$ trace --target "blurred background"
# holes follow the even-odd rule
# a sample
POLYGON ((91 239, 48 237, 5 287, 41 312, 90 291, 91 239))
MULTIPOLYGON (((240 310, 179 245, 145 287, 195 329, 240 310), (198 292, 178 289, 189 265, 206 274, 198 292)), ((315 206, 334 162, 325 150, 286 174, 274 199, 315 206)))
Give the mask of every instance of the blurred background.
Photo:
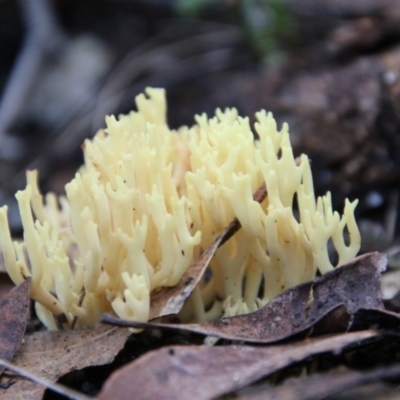
POLYGON ((53 191, 60 194, 82 162, 81 143, 104 125, 104 115, 125 113, 134 108, 134 97, 147 86, 166 87, 168 98, 168 121, 173 128, 193 123, 193 115, 202 112, 212 115, 216 107, 236 107, 241 115, 252 116, 260 109, 272 111, 279 123, 288 121, 296 156, 305 151, 311 158, 317 195, 332 190, 335 208, 342 211, 344 197, 360 199, 357 216, 363 235, 364 251, 375 249, 388 251, 393 266, 397 265, 397 228, 400 179, 400 1, 389 0, 37 0, 0 0, 0 204, 8 204, 11 227, 15 235, 22 234, 14 193, 25 186, 25 169, 40 169, 42 192, 53 191))

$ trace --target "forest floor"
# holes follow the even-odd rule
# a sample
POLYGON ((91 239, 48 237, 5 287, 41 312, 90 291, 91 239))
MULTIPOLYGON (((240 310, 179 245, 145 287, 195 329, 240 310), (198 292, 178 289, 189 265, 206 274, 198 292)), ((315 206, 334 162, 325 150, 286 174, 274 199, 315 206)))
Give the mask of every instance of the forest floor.
MULTIPOLYGON (((296 307, 283 293, 258 319, 259 326, 243 317, 238 323, 248 336, 211 324, 205 327, 161 329, 157 326, 132 336, 127 329, 103 325, 91 332, 67 331, 45 332, 29 306, 26 288, 21 288, 10 313, 31 311, 26 334, 23 317, 19 323, 23 328, 7 359, 36 376, 68 386, 97 399, 125 398, 352 399, 399 399, 400 359, 400 270, 400 2, 386 0, 218 1, 70 0, 38 1, 33 8, 22 1, 2 0, 0 10, 0 203, 9 205, 10 224, 14 237, 21 237, 22 229, 14 193, 25 186, 25 170, 38 168, 42 193, 50 191, 63 195, 64 186, 83 162, 81 144, 104 126, 104 115, 126 113, 135 108, 134 97, 149 86, 167 89, 168 121, 172 128, 194 124, 193 116, 204 112, 211 116, 217 108, 235 107, 254 124, 257 110, 271 111, 279 124, 288 122, 295 156, 306 153, 311 160, 316 195, 331 191, 334 209, 342 211, 345 198, 360 200, 355 213, 362 238, 361 254, 379 252, 388 256, 387 270, 381 275, 381 256, 374 254, 356 260, 349 269, 351 288, 339 282, 337 274, 317 282, 323 289, 336 283, 338 293, 329 300, 315 297, 315 304, 323 304, 310 321, 307 308, 299 311, 305 318, 294 323, 287 311, 288 328, 279 333, 262 328, 284 303, 296 307), (214 347, 201 346, 205 336, 221 337, 214 347), (183 371, 164 375, 164 371, 174 370, 174 365, 185 365, 183 371), (13 360, 18 341, 24 343, 13 360), (114 371, 106 389, 99 391, 114 371)), ((0 394, 5 398, 54 399, 63 398, 6 370, 0 379, 0 394)), ((4 270, 0 274, 0 299, 10 299, 12 284, 4 270)), ((296 287, 291 295, 303 297, 304 287, 296 287)))

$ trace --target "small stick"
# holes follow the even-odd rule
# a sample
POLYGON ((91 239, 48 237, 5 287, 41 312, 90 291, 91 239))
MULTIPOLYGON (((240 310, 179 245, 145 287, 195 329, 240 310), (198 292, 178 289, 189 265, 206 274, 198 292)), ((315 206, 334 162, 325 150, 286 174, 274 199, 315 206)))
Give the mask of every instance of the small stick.
POLYGON ((70 388, 64 386, 60 384, 51 382, 46 379, 39 377, 6 361, 7 360, 0 359, 0 365, 4 366, 6 369, 41 385, 72 400, 90 400, 91 398, 81 393, 70 388))

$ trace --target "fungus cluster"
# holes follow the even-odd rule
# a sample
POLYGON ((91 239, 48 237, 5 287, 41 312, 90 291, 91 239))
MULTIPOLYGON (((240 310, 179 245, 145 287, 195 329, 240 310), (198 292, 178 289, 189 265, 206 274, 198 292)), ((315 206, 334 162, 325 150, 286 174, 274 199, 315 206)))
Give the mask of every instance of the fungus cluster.
POLYGON ((354 217, 354 209, 357 203, 346 200, 342 217, 332 210, 330 195, 315 199, 309 159, 304 155, 295 160, 290 142, 287 123, 280 132, 272 115, 262 111, 256 114, 256 140, 248 119, 240 117, 235 109, 217 110, 215 117, 195 116, 196 125, 174 131, 169 128, 166 121, 165 90, 148 88, 136 98, 137 110, 125 116, 106 118, 107 128, 98 132, 92 140, 86 140, 83 146, 85 163, 66 187, 66 196, 58 198, 50 192, 43 200, 38 188, 36 171, 27 172, 27 188, 16 193, 24 231, 24 241, 13 242, 10 235, 6 206, 0 208, 0 244, 8 273, 16 285, 31 275, 31 297, 35 302, 38 316, 47 327, 54 330, 61 322, 66 327, 92 327, 103 312, 112 312, 125 319, 148 321, 151 293, 164 287, 176 285, 186 270, 229 224, 235 216, 243 227, 218 250, 203 278, 181 311, 180 319, 200 321, 254 311, 288 288, 314 278, 317 270, 324 273, 334 268, 329 258, 327 244, 331 240, 338 255, 338 265, 355 258, 360 246, 360 237, 354 217), (252 195, 263 183, 267 187, 267 198, 259 204, 252 195), (296 217, 292 206, 297 202, 299 212, 296 217), (345 230, 349 235, 349 244, 345 243, 345 230))

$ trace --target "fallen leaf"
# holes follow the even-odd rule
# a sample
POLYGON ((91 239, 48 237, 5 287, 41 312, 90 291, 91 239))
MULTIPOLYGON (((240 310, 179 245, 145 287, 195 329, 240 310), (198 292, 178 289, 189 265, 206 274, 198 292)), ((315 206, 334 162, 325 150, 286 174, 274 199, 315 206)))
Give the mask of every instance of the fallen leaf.
POLYGON ((381 335, 376 331, 370 330, 320 338, 309 339, 293 344, 278 345, 270 347, 238 346, 172 346, 148 353, 112 374, 95 400, 131 399, 140 400, 147 400, 161 398, 165 400, 174 399, 209 400, 240 389, 280 369, 314 355, 327 352, 341 352, 346 346, 381 335))
MULTIPOLYGON (((0 358, 9 362, 13 357, 24 335, 28 320, 29 314, 30 296, 30 279, 27 279, 9 292, 0 302, 0 313, 1 317, 0 322, 0 358)), ((4 371, 4 367, 0 365, 0 374, 4 371)))
POLYGON ((386 265, 387 259, 384 254, 376 253, 371 253, 357 257, 352 261, 327 273, 314 281, 299 285, 284 292, 263 308, 253 313, 197 324, 178 324, 148 323, 129 321, 125 321, 109 315, 103 315, 102 321, 110 324, 128 327, 185 330, 219 338, 257 343, 269 343, 279 341, 303 333, 309 333, 313 327, 319 334, 347 330, 351 315, 361 308, 372 308, 377 309, 382 307, 379 278, 386 265))
POLYGON ((151 306, 149 320, 160 317, 178 313, 181 309, 195 287, 199 282, 204 272, 208 266, 214 255, 223 242, 232 236, 240 227, 239 221, 235 220, 229 226, 214 242, 208 249, 203 252, 197 261, 191 264, 176 286, 165 288, 161 291, 151 295, 151 306))
POLYGON ((391 379, 400 377, 400 366, 397 365, 385 368, 380 368, 370 371, 357 371, 342 367, 333 370, 323 374, 316 374, 311 376, 287 380, 283 385, 276 386, 268 385, 247 389, 245 389, 246 393, 241 394, 240 392, 236 393, 235 398, 243 400, 273 400, 277 399, 294 400, 318 400, 364 384, 379 381, 383 379, 391 379))
POLYGON ((340 267, 335 269, 316 280, 313 289, 314 302, 311 313, 317 315, 319 309, 327 304, 344 303, 351 314, 360 308, 364 308, 383 307, 382 302, 380 286, 380 278, 387 265, 387 257, 384 253, 373 252, 360 256, 340 267))
MULTIPOLYGON (((217 237, 213 244, 201 254, 200 258, 190 265, 176 286, 165 288, 161 291, 151 295, 151 303, 149 320, 164 316, 178 313, 200 280, 217 250, 221 246, 235 234, 241 227, 239 221, 235 218, 224 231, 221 235, 217 237)), ((261 203, 266 197, 267 193, 265 183, 253 195, 254 200, 261 203)))
MULTIPOLYGON (((49 331, 37 332, 25 337, 25 341, 13 361, 14 365, 30 372, 49 381, 54 382, 60 377, 70 371, 96 365, 102 365, 112 362, 116 355, 123 347, 127 338, 131 334, 128 329, 113 328, 101 326, 90 330, 49 331)), ((0 396, 2 400, 16 400, 23 399, 32 400, 41 399, 46 388, 18 376, 14 376, 11 378, 13 384, 6 389, 0 389, 0 396)), ((1 383, 9 384, 10 380, 3 377, 1 383)))

